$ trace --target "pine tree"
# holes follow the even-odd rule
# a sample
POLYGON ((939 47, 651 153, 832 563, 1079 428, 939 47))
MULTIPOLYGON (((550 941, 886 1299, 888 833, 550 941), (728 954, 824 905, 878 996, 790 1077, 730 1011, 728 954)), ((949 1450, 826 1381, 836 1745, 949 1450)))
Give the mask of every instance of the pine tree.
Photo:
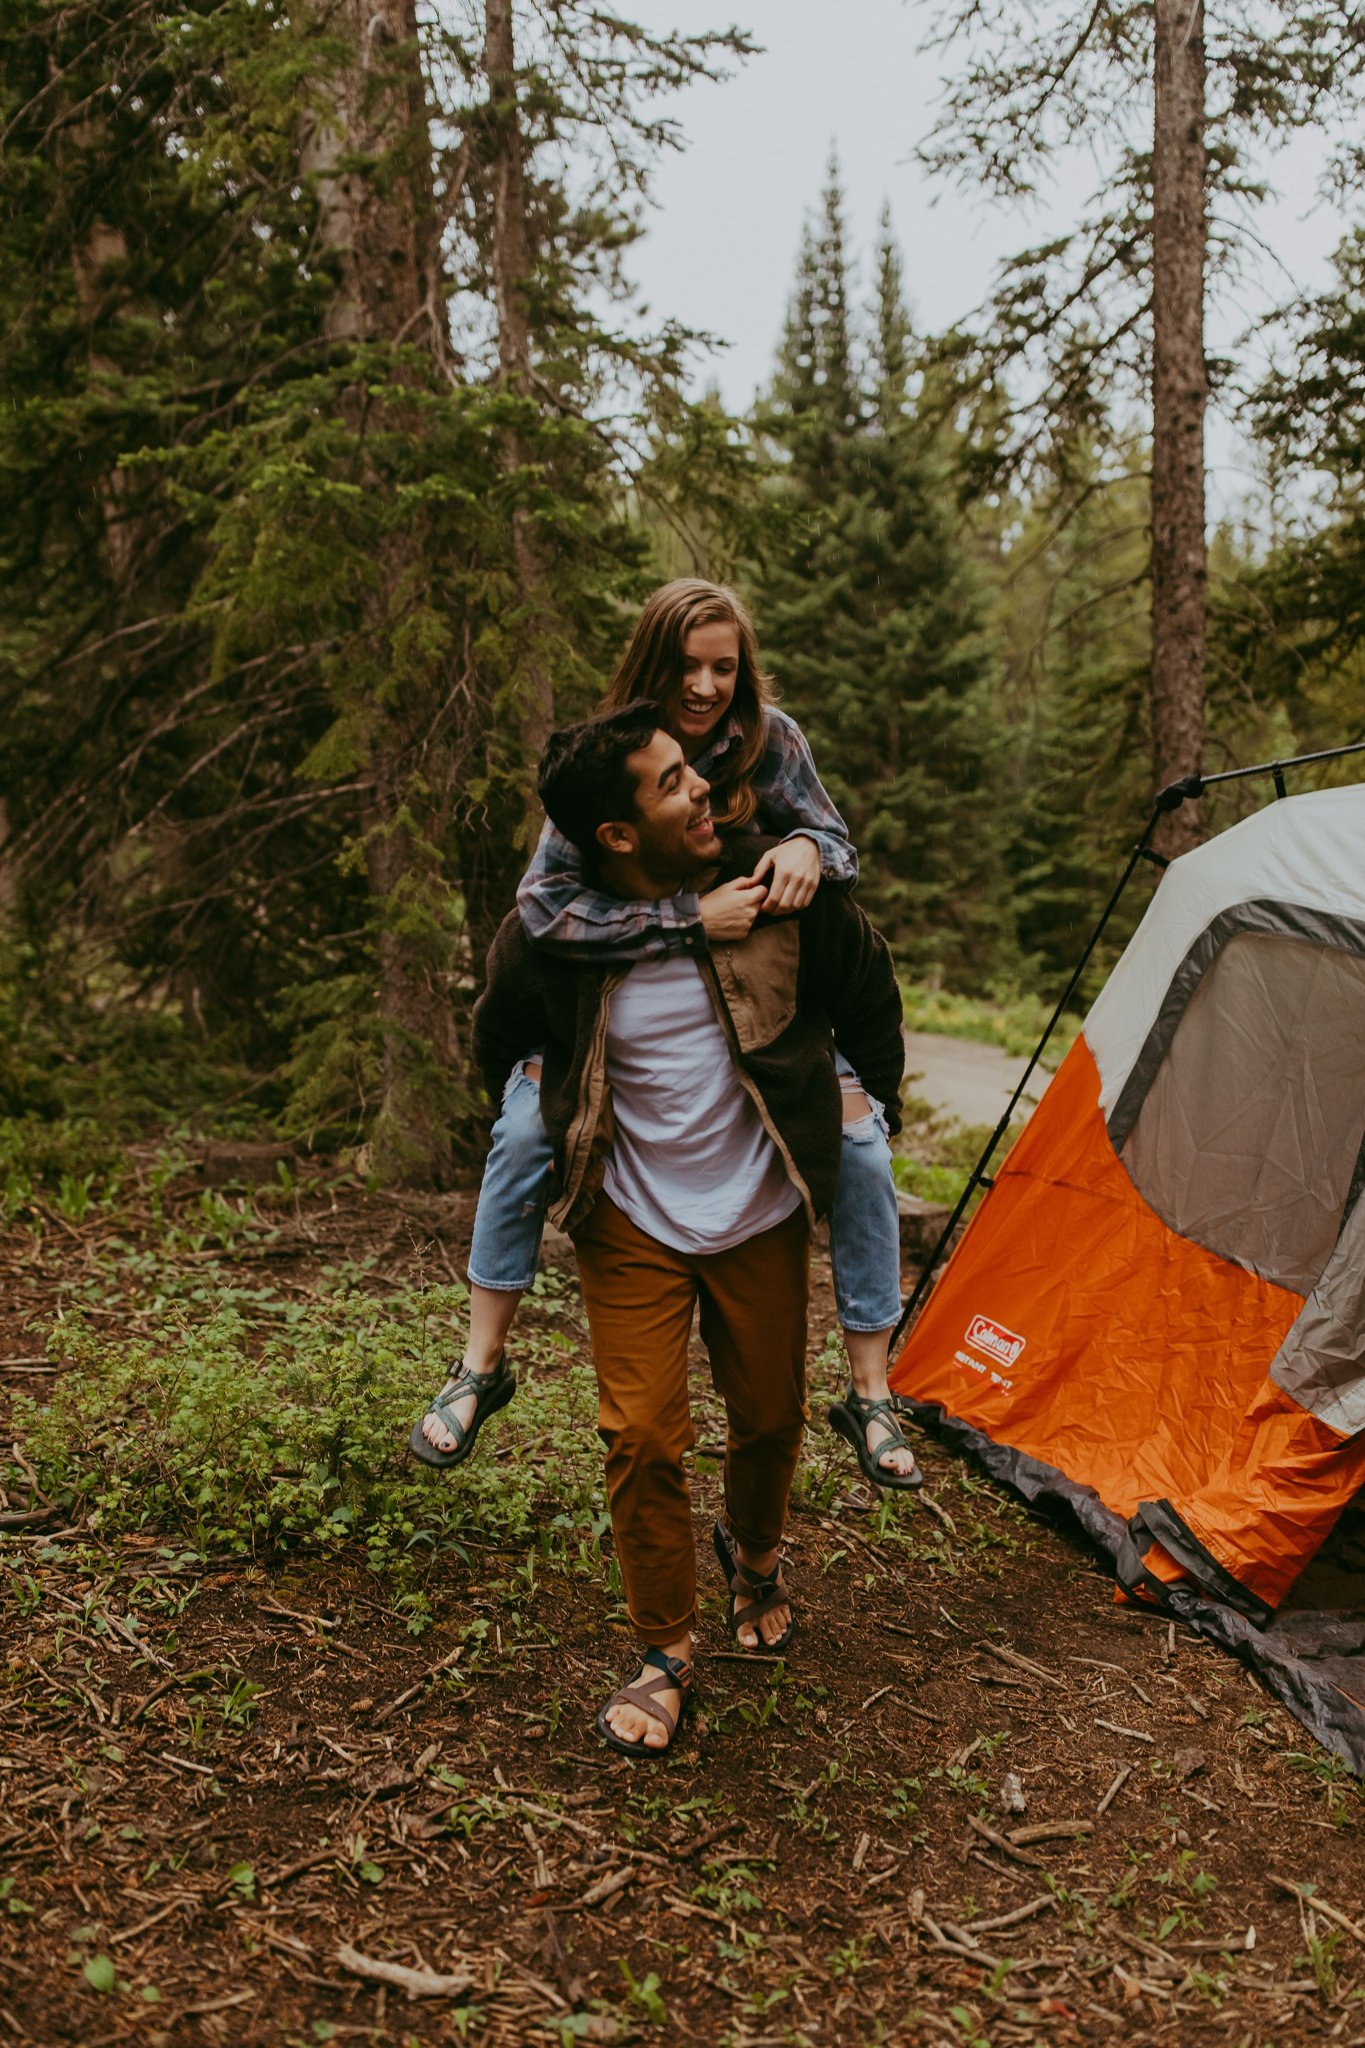
POLYGON ((114 971, 287 1068, 294 1127, 368 1142, 371 1165, 390 1179, 444 1180, 458 1144, 479 1142, 463 1039, 485 940, 506 907, 534 825, 528 788, 550 680, 561 716, 588 706, 609 662, 647 545, 625 513, 633 477, 650 455, 613 417, 623 385, 644 421, 688 422, 680 333, 644 341, 608 313, 653 153, 669 139, 651 100, 747 46, 742 37, 665 38, 568 0, 549 17, 517 8, 529 56, 418 18, 407 0, 288 14, 273 0, 219 0, 173 21, 134 0, 61 9, 4 0, 7 201, 0 223, 6 407, 0 409, 0 552, 7 582, 0 776, 8 795, 6 889, 31 933, 102 943, 114 971), (493 191, 519 142, 526 252, 519 261, 493 191), (520 342, 497 306, 511 295, 525 311, 520 342))
MULTIPOLYGON (((1155 787, 1200 769, 1205 727, 1206 560, 1203 429, 1209 374, 1204 348, 1205 303, 1210 274, 1209 222, 1222 199, 1235 214, 1268 190, 1246 161, 1251 144, 1276 146, 1300 126, 1340 123, 1348 137, 1365 75, 1365 47, 1353 5, 1292 0, 1104 0, 1080 9, 1063 0, 1023 11, 1000 0, 950 0, 934 34, 941 47, 961 37, 971 53, 948 91, 948 114, 921 154, 934 168, 1007 197, 1030 195, 1056 152, 1085 140, 1107 158, 1105 180, 1077 227, 1007 264, 980 334, 964 350, 977 376, 997 383, 1004 368, 1019 364, 1022 399, 1012 452, 1016 469, 1058 467, 1050 439, 1076 446, 1103 434, 1102 413, 1116 391, 1151 406, 1151 632, 1148 734, 1155 787)), ((1168 857, 1183 851, 1202 831, 1201 807, 1187 805, 1161 819, 1156 840, 1168 857)), ((1225 228, 1216 268, 1235 275, 1241 237, 1225 228)))
POLYGON ((910 964, 978 987, 1014 963, 1000 883, 1000 841, 989 694, 995 666, 973 565, 954 529, 946 460, 912 402, 908 314, 904 306, 900 255, 883 217, 870 339, 858 363, 847 317, 848 277, 837 182, 833 174, 824 201, 824 233, 804 243, 777 379, 761 421, 783 464, 783 536, 763 566, 761 625, 787 707, 807 731, 822 774, 843 811, 863 860, 862 900, 910 964))

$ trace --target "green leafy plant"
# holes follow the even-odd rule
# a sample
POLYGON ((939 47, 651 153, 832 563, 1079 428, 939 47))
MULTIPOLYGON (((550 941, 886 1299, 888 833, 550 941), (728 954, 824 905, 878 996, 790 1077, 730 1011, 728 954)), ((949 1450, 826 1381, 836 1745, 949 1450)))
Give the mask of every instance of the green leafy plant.
POLYGON ((658 2026, 666 2025, 668 2018, 667 2008, 660 1993, 661 1979, 652 1970, 641 1980, 636 1979, 628 1962, 622 1957, 617 1964, 626 1984, 628 2002, 642 2011, 652 2024, 658 2026))
MULTIPOLYGON (((554 1332, 528 1316, 516 1416, 518 1434, 554 1444, 548 1480, 538 1459, 496 1460, 497 1423, 485 1439, 489 1453, 437 1486, 407 1458, 407 1436, 451 1354, 450 1318, 463 1306, 464 1289, 441 1286, 382 1299, 344 1288, 308 1319, 249 1316, 236 1304, 199 1313, 168 1303, 161 1320, 135 1339, 91 1329, 73 1313, 63 1325, 62 1344, 78 1368, 61 1376, 47 1405, 21 1396, 14 1406, 27 1454, 48 1494, 108 1536, 155 1528, 200 1554, 225 1550, 244 1554, 362 1543, 374 1568, 410 1575, 467 1529, 525 1537, 552 1483, 555 1508, 586 1533, 601 1526, 601 1476, 586 1418, 590 1397, 588 1368, 567 1362, 554 1332)), ((248 1726, 255 1689, 243 1679, 216 1706, 229 1726, 248 1726)))

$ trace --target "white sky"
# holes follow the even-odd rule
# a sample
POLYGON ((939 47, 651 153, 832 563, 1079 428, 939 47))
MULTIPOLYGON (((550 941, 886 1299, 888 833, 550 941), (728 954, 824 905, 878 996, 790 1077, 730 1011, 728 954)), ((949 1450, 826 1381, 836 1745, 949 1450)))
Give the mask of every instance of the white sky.
MULTIPOLYGON (((840 160, 850 244, 863 259, 871 251, 882 202, 889 199, 905 262, 912 313, 921 329, 940 331, 984 299, 1000 260, 1065 225, 1098 180, 1092 160, 1078 153, 1064 163, 1049 210, 1007 207, 929 180, 908 155, 933 127, 943 53, 918 52, 935 10, 928 0, 728 0, 663 0, 633 0, 629 14, 652 28, 690 32, 737 23, 765 47, 725 83, 696 85, 671 101, 690 146, 663 159, 656 177, 648 234, 629 261, 653 316, 679 318, 730 343, 697 362, 696 387, 715 381, 732 409, 743 411, 770 373, 793 278, 803 219, 818 203, 832 142, 840 160)), ((1254 225, 1270 249, 1236 305, 1219 309, 1210 320, 1210 346, 1220 348, 1296 286, 1327 284, 1329 255, 1344 230, 1340 218, 1314 203, 1321 144, 1301 138, 1264 167, 1283 196, 1258 211, 1254 225)), ((1232 510, 1254 484, 1245 448, 1226 422, 1210 420, 1210 513, 1232 510)))

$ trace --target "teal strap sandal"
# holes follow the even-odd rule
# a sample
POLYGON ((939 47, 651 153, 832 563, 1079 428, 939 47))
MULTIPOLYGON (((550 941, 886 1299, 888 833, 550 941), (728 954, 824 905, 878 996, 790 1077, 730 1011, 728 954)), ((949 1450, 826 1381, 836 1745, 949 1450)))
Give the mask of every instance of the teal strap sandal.
POLYGON ((663 1649, 651 1648, 645 1651, 641 1661, 654 1675, 621 1688, 599 1710, 596 1725, 598 1734, 613 1749, 636 1758, 664 1756, 672 1745, 681 1717, 689 1702, 692 1685, 692 1665, 682 1659, 670 1656, 663 1649), (659 1723, 665 1730, 667 1740, 661 1745, 648 1745, 643 1737, 633 1740, 620 1735, 608 1724, 607 1715, 617 1704, 629 1704, 659 1723), (659 1695, 675 1688, 682 1695, 677 1717, 661 1704, 659 1695))
POLYGON ((886 1470, 885 1461, 888 1454, 898 1449, 910 1451, 913 1459, 913 1449, 896 1420, 891 1399, 867 1400, 858 1396, 851 1385, 843 1400, 831 1405, 827 1412, 830 1425, 853 1449, 864 1475, 873 1485, 889 1490, 917 1490, 923 1485, 923 1475, 916 1462, 908 1475, 886 1470), (867 1442, 868 1425, 874 1421, 881 1422, 889 1433, 870 1451, 867 1442))
MULTIPOLYGON (((727 1625, 730 1634, 738 1641, 740 1627, 755 1626, 767 1614, 782 1606, 791 1607, 791 1598, 783 1580, 780 1562, 772 1574, 765 1577, 739 1560, 723 1524, 717 1520, 713 1530, 713 1547, 729 1590, 727 1625)), ((765 1641, 760 1633, 751 1654, 778 1655, 787 1648, 795 1633, 794 1613, 782 1635, 772 1642, 765 1641)))
POLYGON ((472 1454, 480 1428, 494 1414, 507 1405, 516 1391, 517 1379, 502 1358, 493 1374, 479 1374, 463 1368, 431 1403, 425 1414, 434 1414, 456 1440, 454 1450, 440 1450, 426 1440, 421 1427, 426 1415, 414 1425, 408 1448, 418 1460, 442 1470, 460 1465, 472 1454), (475 1398, 475 1412, 466 1424, 453 1411, 471 1393, 475 1398))

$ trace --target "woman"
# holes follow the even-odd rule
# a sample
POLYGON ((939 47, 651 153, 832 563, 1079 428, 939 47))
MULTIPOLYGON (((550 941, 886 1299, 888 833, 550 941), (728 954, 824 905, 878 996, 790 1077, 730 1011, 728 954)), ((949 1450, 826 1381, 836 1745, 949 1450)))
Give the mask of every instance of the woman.
MULTIPOLYGON (((809 904, 822 878, 850 887, 859 865, 843 821, 820 782, 808 744, 796 722, 775 706, 749 613, 733 591, 698 579, 681 579, 656 590, 646 602, 603 701, 607 710, 643 696, 660 702, 685 755, 710 784, 713 816, 721 832, 751 829, 781 836, 745 878, 704 895, 648 904, 623 902, 587 886, 578 854, 548 823, 517 897, 523 923, 533 943, 594 962, 654 958, 681 949, 700 927, 711 941, 743 940, 757 916, 793 914, 809 904)), ((468 1457, 482 1422, 510 1399, 516 1382, 504 1359, 504 1345, 521 1295, 535 1277, 551 1153, 539 1112, 539 1062, 529 1058, 508 1083, 480 1193, 470 1257, 470 1336, 464 1359, 413 1432, 412 1449, 427 1462, 448 1467, 468 1457)), ((829 1229, 836 1298, 851 1374, 851 1387, 828 1415, 873 1484, 902 1491, 922 1483, 913 1455, 893 1416, 886 1375, 889 1334, 900 1316, 898 1216, 884 1121, 845 1061, 840 1061, 844 1108, 842 1165, 829 1229)))

